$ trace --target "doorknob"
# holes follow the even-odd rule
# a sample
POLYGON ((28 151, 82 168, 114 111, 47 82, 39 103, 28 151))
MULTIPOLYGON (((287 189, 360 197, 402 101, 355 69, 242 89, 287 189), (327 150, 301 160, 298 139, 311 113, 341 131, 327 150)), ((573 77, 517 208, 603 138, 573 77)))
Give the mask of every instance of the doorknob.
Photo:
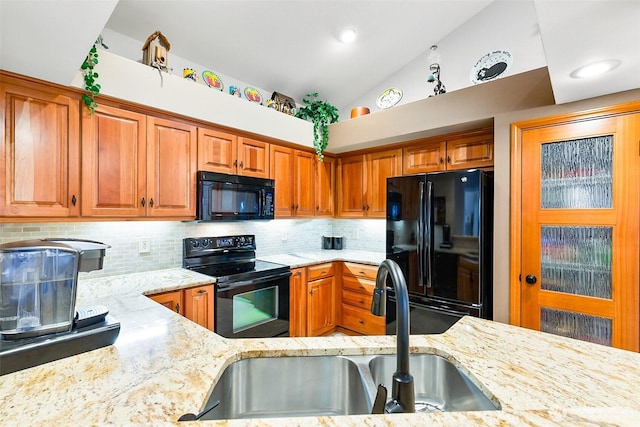
POLYGON ((534 275, 530 275, 532 274, 528 275, 525 278, 526 283, 532 285, 536 283, 537 281, 537 277, 534 275))

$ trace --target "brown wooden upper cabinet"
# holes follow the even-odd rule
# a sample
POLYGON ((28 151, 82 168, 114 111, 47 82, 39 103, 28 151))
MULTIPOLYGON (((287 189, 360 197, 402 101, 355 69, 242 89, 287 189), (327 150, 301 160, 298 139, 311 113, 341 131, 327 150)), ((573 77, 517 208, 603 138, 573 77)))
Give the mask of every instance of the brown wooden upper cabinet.
POLYGON ((314 171, 315 155, 309 152, 275 145, 270 146, 270 177, 275 180, 276 195, 275 206, 275 217, 313 216, 315 203, 314 192, 314 181, 315 175, 314 171))
POLYGON ((407 175, 428 172, 463 169, 493 166, 494 159, 493 152, 493 139, 492 132, 480 135, 456 137, 451 139, 431 138, 417 141, 413 144, 403 149, 403 174, 407 175))
POLYGON ((336 159, 325 155, 322 162, 315 160, 315 216, 333 216, 335 212, 334 195, 337 163, 336 159))
POLYGON ((83 112, 83 133, 82 216, 105 217, 172 217, 189 218, 195 216, 196 127, 176 121, 157 118, 134 112, 104 105, 100 105, 94 114, 83 112))
POLYGON ((0 162, 2 169, 0 176, 0 217, 77 217, 80 213, 80 193, 79 100, 64 95, 43 85, 26 82, 3 76, 0 85, 0 100, 3 110, 4 126, 0 128, 4 134, 0 146, 0 162))
POLYGON ((386 214, 386 178, 401 175, 402 171, 402 149, 392 149, 366 154, 347 156, 339 159, 338 168, 337 188, 340 189, 337 197, 338 203, 337 217, 373 217, 384 218, 386 214))
POLYGON ((269 178, 269 144, 265 142, 237 136, 233 134, 207 128, 198 128, 198 170, 258 177, 263 178, 269 178))

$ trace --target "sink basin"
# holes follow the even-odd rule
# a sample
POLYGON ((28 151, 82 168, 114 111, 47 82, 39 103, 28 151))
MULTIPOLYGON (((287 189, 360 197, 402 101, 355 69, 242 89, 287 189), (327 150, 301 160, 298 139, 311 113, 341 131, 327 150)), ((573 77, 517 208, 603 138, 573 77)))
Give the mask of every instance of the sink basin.
MULTIPOLYGON (((410 359, 410 372, 414 378, 414 383, 416 403, 416 412, 497 410, 501 408, 494 403, 463 373, 451 362, 440 356, 429 354, 411 354, 410 359)), ((397 364, 395 355, 380 355, 370 359, 369 366, 374 383, 391 384, 392 377, 396 369, 397 364)))
POLYGON ((245 359, 232 363, 223 373, 215 387, 205 407, 219 400, 220 404, 202 418, 212 420, 223 419, 288 417, 334 415, 368 414, 372 404, 356 363, 346 358, 338 356, 286 357, 245 359))
MULTIPOLYGON (((347 415, 370 414, 378 384, 387 385, 388 399, 392 399, 391 380, 396 368, 396 355, 368 355, 363 356, 313 356, 254 358, 237 361, 228 366, 215 386, 207 402, 200 410, 219 400, 219 405, 200 419, 206 420, 347 415)), ((427 354, 411 354, 410 359, 410 370, 414 378, 416 401, 416 412, 493 410, 500 409, 500 405, 494 403, 463 373, 451 362, 439 356, 427 354)))

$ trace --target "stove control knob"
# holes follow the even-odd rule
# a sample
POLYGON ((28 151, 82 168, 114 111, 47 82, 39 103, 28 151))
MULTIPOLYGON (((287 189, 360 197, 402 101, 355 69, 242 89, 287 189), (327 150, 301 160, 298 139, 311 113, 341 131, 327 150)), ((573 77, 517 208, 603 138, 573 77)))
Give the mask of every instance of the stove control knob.
POLYGON ((203 248, 207 248, 209 246, 210 240, 205 238, 206 239, 202 239, 201 243, 203 248))
POLYGON ((191 245, 193 248, 197 248, 199 245, 199 241, 197 240, 191 240, 191 245))
POLYGON ((245 238, 244 236, 240 236, 238 239, 240 245, 244 245, 245 243, 245 238))

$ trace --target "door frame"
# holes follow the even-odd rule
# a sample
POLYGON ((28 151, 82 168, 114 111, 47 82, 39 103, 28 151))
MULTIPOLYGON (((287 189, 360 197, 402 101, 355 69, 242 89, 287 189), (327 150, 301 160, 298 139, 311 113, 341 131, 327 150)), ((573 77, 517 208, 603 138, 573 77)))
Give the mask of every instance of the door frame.
MULTIPOLYGON (((522 135, 525 131, 539 128, 612 117, 640 112, 640 100, 613 106, 534 119, 512 123, 510 131, 511 139, 510 209, 510 234, 509 241, 510 245, 509 300, 509 324, 521 327, 522 322, 521 317, 522 310, 521 287, 522 224, 522 135)), ((640 140, 638 150, 640 156, 640 140)))

